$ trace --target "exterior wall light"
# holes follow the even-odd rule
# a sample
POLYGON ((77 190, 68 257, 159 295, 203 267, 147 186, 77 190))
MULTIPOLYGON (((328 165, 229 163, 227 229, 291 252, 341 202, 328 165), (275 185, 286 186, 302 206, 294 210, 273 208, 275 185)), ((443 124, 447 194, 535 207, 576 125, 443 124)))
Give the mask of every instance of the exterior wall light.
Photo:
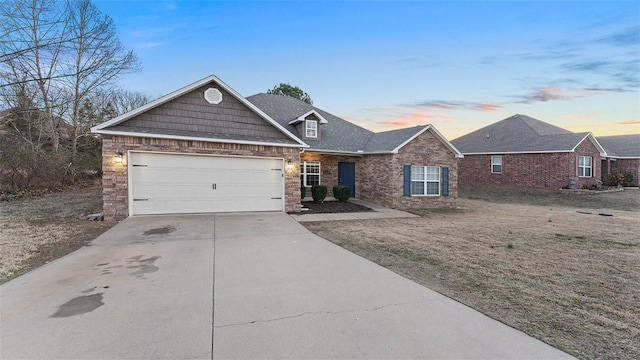
POLYGON ((287 168, 288 170, 292 170, 294 165, 293 166, 293 162, 290 160, 288 160, 287 164, 287 168))
POLYGON ((122 163, 123 159, 123 154, 120 152, 118 152, 115 157, 115 162, 118 163, 122 163))

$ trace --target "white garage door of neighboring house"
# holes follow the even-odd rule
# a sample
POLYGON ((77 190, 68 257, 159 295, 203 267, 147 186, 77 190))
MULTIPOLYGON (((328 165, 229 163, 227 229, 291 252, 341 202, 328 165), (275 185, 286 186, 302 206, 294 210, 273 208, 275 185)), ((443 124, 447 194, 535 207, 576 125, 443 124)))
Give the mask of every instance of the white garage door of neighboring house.
POLYGON ((250 158, 158 153, 144 153, 132 152, 129 157, 130 215, 153 214, 266 211, 282 211, 284 207, 284 177, 283 159, 250 158))

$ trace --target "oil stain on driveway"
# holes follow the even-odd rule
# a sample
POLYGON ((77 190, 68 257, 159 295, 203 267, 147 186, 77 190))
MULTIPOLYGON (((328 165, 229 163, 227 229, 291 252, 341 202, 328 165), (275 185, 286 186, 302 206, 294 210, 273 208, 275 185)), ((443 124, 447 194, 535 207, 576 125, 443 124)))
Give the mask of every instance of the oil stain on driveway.
POLYGON ((0 359, 96 359, 154 359, 211 358, 213 275, 214 248, 213 244, 214 224, 213 216, 159 216, 127 219, 98 238, 88 246, 0 286, 0 359))

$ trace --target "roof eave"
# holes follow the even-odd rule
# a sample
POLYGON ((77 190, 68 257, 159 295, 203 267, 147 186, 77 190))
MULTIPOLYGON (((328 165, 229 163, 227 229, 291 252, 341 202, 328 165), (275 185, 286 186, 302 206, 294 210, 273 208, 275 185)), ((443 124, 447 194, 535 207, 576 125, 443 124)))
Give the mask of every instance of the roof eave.
POLYGON ((627 160, 632 160, 636 159, 640 160, 640 156, 619 156, 607 155, 609 156, 605 156, 610 159, 627 160))
POLYGON ((473 155, 491 155, 514 154, 536 154, 559 153, 570 153, 575 152, 572 150, 554 150, 550 151, 504 151, 482 152, 466 152, 462 153, 466 156, 473 155))
POLYGON ((291 120, 288 124, 291 125, 295 125, 302 122, 306 120, 306 117, 314 113, 319 120, 320 124, 327 124, 328 122, 322 115, 315 110, 311 110, 302 115, 295 119, 291 120))
POLYGON ((303 145, 297 144, 277 143, 265 141, 257 141, 245 140, 229 139, 215 138, 199 137, 176 135, 157 134, 151 133, 130 132, 110 130, 96 130, 92 132, 97 134, 122 136, 154 138, 178 140, 199 141, 203 142, 224 143, 240 144, 266 146, 283 147, 306 148, 310 146, 306 144, 303 145))
POLYGON ((337 155, 359 156, 369 154, 364 152, 335 150, 323 149, 316 149, 308 148, 303 151, 305 152, 316 153, 320 154, 337 155))
POLYGON ((571 150, 575 152, 575 151, 580 144, 584 142, 588 137, 600 153, 601 158, 602 157, 607 157, 607 155, 606 151, 598 141, 596 137, 590 132, 588 132, 576 145, 576 146, 571 150))
POLYGON ((439 132, 436 128, 430 124, 427 125, 415 134, 398 146, 392 150, 392 153, 398 153, 401 148, 405 146, 426 131, 431 130, 434 135, 451 151, 453 152, 456 158, 463 158, 464 156, 460 151, 439 132))

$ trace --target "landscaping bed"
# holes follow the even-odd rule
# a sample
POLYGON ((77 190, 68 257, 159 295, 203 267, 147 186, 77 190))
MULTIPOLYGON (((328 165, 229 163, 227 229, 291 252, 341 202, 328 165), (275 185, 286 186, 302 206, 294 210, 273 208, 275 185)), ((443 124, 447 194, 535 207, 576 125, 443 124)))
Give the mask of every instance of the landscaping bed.
POLYGON ((327 213, 338 213, 361 212, 369 212, 374 210, 362 205, 356 204, 352 202, 348 201, 344 202, 336 201, 329 201, 319 202, 307 201, 303 201, 302 204, 303 208, 310 209, 302 212, 302 214, 327 213))

